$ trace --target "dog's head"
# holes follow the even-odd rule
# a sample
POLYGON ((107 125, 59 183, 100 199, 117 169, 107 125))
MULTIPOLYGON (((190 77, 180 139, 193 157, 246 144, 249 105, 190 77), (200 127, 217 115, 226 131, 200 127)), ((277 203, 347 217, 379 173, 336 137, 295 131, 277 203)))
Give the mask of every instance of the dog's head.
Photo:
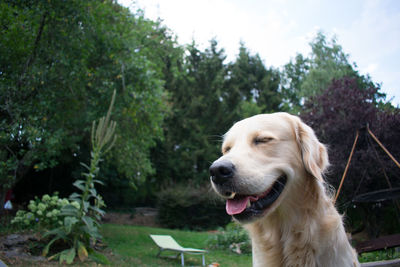
POLYGON ((274 113, 253 116, 238 122, 225 134, 222 149, 222 156, 213 163, 210 168, 211 182, 213 187, 218 194, 227 199, 226 208, 227 212, 240 222, 251 222, 272 213, 290 193, 292 187, 301 184, 301 179, 316 179, 322 181, 322 175, 328 164, 328 156, 325 148, 317 139, 312 129, 301 121, 298 117, 284 113, 274 113))

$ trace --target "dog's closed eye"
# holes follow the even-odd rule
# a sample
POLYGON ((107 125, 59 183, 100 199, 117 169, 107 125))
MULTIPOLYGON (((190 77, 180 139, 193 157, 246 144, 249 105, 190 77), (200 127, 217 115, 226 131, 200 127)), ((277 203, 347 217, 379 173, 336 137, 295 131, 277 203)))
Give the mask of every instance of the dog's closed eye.
POLYGON ((223 146, 222 153, 224 154, 228 153, 230 151, 231 147, 229 146, 225 146, 224 148, 223 146))
POLYGON ((259 145, 268 143, 273 140, 275 139, 273 137, 265 136, 259 136, 254 138, 253 142, 255 145, 259 145))

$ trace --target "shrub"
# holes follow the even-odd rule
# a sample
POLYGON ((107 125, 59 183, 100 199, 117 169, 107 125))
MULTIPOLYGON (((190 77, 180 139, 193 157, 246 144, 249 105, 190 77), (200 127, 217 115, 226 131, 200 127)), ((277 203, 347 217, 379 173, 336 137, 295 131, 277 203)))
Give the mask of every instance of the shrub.
POLYGON ((248 234, 246 230, 235 222, 231 222, 224 229, 220 228, 217 234, 210 237, 207 242, 209 248, 214 249, 223 249, 230 250, 236 253, 241 254, 251 254, 251 242, 248 234))
POLYGON ((96 178, 99 172, 99 164, 103 155, 111 149, 116 139, 115 131, 116 123, 110 119, 110 116, 114 101, 116 92, 114 91, 109 109, 105 117, 100 118, 99 122, 93 121, 91 133, 91 141, 92 147, 90 165, 82 164, 88 172, 82 173, 84 179, 75 181, 73 184, 79 191, 70 195, 71 204, 65 205, 61 210, 61 215, 65 216, 62 224, 45 233, 43 237, 50 237, 52 238, 43 249, 43 256, 47 256, 52 245, 57 241, 61 241, 69 247, 53 255, 48 259, 58 259, 61 265, 64 261, 68 264, 71 264, 77 256, 81 261, 85 261, 89 257, 98 262, 105 264, 109 264, 108 260, 104 255, 97 253, 94 249, 94 245, 102 238, 98 230, 100 226, 100 220, 105 212, 101 209, 106 206, 100 194, 98 194, 95 188, 95 184, 104 184, 96 178))
POLYGON ((396 259, 400 258, 400 252, 396 251, 396 249, 394 248, 389 248, 391 249, 387 249, 378 251, 363 253, 358 257, 358 258, 361 263, 367 262, 380 261, 384 261, 396 259))
POLYGON ((219 198, 207 187, 196 187, 188 185, 176 185, 160 192, 158 196, 158 204, 159 212, 158 217, 159 223, 165 227, 170 228, 191 229, 193 230, 214 229, 219 226, 225 225, 230 221, 230 217, 226 214, 224 202, 219 198))
POLYGON ((58 193, 56 192, 51 196, 47 194, 43 195, 41 199, 36 196, 34 200, 30 200, 27 211, 21 210, 17 211, 15 218, 10 222, 16 225, 23 229, 34 229, 40 231, 51 229, 58 226, 62 225, 64 216, 60 212, 63 207, 67 205, 80 205, 76 202, 71 202, 65 198, 59 198, 58 193))

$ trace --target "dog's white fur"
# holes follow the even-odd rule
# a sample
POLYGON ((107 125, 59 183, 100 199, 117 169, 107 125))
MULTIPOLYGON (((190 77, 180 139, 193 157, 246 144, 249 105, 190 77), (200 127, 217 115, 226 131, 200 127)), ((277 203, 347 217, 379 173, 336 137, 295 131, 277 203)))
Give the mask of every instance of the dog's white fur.
MULTIPOLYGON (((229 160, 235 165, 235 188, 242 194, 255 195, 267 190, 279 176, 286 173, 287 179, 286 185, 281 195, 262 217, 244 224, 251 237, 253 250, 253 266, 257 267, 266 266, 305 266, 334 267, 359 266, 357 255, 347 239, 342 220, 334 206, 332 198, 326 191, 323 174, 329 164, 327 152, 325 146, 319 142, 312 129, 301 121, 298 117, 284 113, 273 113, 254 116, 236 123, 225 135, 222 148, 223 156, 217 160, 229 160)), ((218 192, 218 186, 213 184, 214 189, 218 192)))

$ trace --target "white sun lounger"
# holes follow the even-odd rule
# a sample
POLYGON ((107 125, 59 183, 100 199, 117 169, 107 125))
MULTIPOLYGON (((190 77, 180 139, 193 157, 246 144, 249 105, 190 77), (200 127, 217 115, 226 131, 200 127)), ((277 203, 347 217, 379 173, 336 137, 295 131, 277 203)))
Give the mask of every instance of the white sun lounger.
POLYGON ((167 235, 150 235, 150 236, 160 249, 160 250, 157 255, 158 258, 162 252, 166 250, 177 252, 176 259, 181 254, 181 258, 182 266, 184 266, 184 254, 202 255, 202 263, 204 267, 205 265, 205 256, 204 254, 208 252, 205 250, 190 248, 185 248, 179 245, 171 236, 167 235))

